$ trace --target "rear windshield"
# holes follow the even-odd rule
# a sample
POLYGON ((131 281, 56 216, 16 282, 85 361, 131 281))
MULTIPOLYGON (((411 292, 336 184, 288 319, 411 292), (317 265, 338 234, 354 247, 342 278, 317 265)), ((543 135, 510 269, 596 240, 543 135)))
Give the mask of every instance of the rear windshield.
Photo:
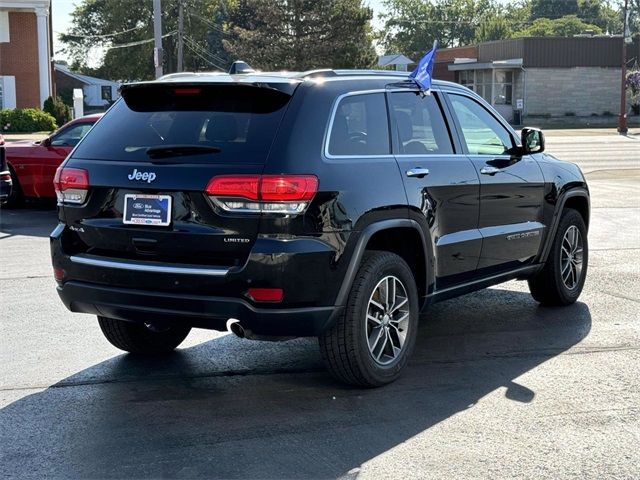
POLYGON ((143 162, 151 160, 147 153, 147 148, 178 145, 214 147, 201 153, 193 153, 171 157, 171 163, 264 163, 291 95, 274 89, 232 85, 202 86, 157 86, 132 87, 123 92, 123 99, 118 101, 84 139, 74 152, 74 158, 143 162))

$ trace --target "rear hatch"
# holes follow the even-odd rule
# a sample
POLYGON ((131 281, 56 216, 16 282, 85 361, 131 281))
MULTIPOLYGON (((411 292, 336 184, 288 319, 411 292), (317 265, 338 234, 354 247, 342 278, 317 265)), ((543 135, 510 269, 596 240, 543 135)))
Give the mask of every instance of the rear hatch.
POLYGON ((58 173, 58 196, 62 217, 69 227, 63 238, 64 253, 136 261, 230 267, 243 265, 257 237, 260 214, 230 212, 206 192, 212 178, 231 175, 249 182, 261 173, 285 111, 297 84, 289 82, 251 84, 227 83, 152 83, 125 86, 123 96, 85 137, 58 173))

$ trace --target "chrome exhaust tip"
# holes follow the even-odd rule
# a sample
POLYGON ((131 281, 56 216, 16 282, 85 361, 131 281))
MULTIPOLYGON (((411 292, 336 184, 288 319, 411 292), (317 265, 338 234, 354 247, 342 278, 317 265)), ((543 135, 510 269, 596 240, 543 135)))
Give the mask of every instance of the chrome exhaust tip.
POLYGON ((246 338, 246 335, 245 330, 240 323, 240 321, 236 319, 229 319, 227 322, 227 328, 230 333, 232 333, 239 338, 246 338))

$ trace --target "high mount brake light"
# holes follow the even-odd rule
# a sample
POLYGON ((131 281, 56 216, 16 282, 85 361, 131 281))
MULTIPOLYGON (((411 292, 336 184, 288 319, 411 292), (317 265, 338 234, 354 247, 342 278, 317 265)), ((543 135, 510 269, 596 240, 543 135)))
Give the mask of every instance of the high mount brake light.
POLYGON ((88 192, 89 184, 89 179, 88 172, 82 169, 63 167, 59 167, 56 171, 54 179, 54 186, 57 198, 60 203, 82 204, 85 200, 88 192))
POLYGON ((296 214, 304 211, 317 192, 318 188, 318 178, 312 175, 224 175, 212 178, 207 186, 205 191, 216 205, 227 211, 246 213, 267 213, 296 214))
POLYGON ((178 88, 174 89, 174 94, 177 95, 182 95, 187 96, 194 95, 198 95, 202 92, 202 88, 178 88))

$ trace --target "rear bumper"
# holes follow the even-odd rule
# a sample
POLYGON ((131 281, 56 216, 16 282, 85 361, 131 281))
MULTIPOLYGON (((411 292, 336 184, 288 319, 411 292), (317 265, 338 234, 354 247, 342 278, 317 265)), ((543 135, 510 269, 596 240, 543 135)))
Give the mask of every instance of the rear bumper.
POLYGON ((88 313, 127 321, 180 323, 195 327, 226 331, 228 319, 237 319, 245 330, 256 336, 317 336, 328 328, 341 308, 336 306, 337 293, 345 274, 342 262, 335 262, 336 250, 326 242, 311 238, 280 240, 271 238, 257 239, 247 262, 243 267, 218 268, 212 267, 193 268, 194 266, 114 259, 84 254, 72 254, 65 252, 63 237, 66 227, 61 223, 50 236, 53 267, 64 271, 64 277, 58 288, 59 295, 66 307, 73 312, 88 313), (249 287, 282 288, 285 294, 282 303, 256 303, 246 295, 249 287))
POLYGON ((315 336, 320 334, 327 326, 333 314, 339 312, 339 308, 325 307, 266 309, 257 308, 242 299, 223 297, 210 297, 161 293, 101 286, 75 281, 69 281, 57 287, 58 294, 67 308, 74 312, 88 313, 127 321, 142 322, 156 321, 224 331, 229 319, 238 319, 245 330, 252 334, 263 336, 315 336))

